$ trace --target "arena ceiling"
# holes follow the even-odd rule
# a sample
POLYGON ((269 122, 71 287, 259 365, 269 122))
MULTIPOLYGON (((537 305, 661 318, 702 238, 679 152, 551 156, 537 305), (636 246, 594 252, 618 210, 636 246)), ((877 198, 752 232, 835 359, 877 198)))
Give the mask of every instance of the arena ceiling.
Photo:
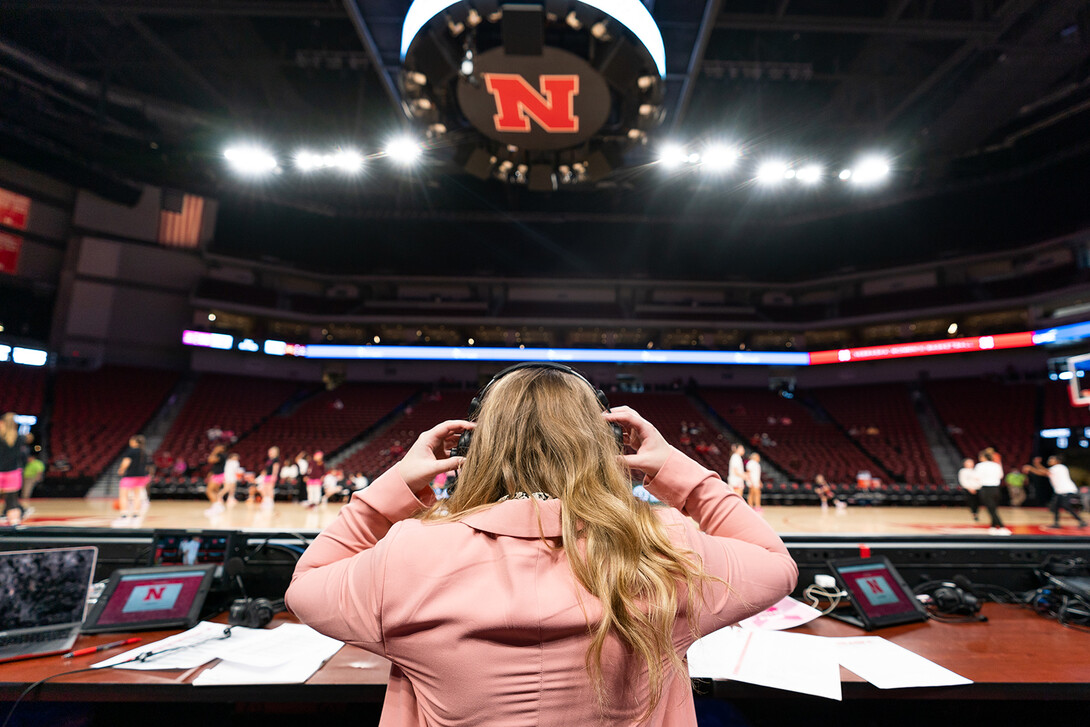
POLYGON ((348 143, 375 150, 406 123, 399 77, 401 25, 410 0, 211 0, 200 2, 105 0, 5 0, 0 9, 0 155, 120 200, 131 194, 131 182, 151 182, 220 198, 222 249, 306 263, 317 268, 396 272, 787 279, 1016 246, 1076 229, 1090 220, 1085 197, 1090 159, 1090 11, 1085 0, 646 0, 667 47, 662 124, 612 174, 568 190, 546 193, 470 176, 440 153, 409 173, 376 167, 357 178, 276 178, 260 183, 240 181, 222 164, 223 145, 241 138, 259 139, 280 148, 348 143), (819 189, 766 191, 741 174, 706 175, 697 167, 666 172, 656 162, 657 148, 674 139, 693 148, 719 137, 739 145, 748 160, 776 154, 823 160, 831 172, 863 151, 879 151, 892 161, 888 183, 865 191, 830 180, 819 189))

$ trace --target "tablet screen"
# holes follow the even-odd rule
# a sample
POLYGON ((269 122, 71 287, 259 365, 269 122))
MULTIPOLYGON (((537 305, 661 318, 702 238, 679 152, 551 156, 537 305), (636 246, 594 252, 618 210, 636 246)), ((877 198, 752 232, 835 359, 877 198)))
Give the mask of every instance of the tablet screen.
POLYGON ((196 622, 212 577, 212 566, 199 566, 192 568, 129 569, 115 573, 84 629, 137 629, 191 624, 196 622))
POLYGON ((908 611, 916 610, 911 596, 905 593, 897 584, 885 563, 879 561, 871 564, 849 566, 838 568, 852 599, 873 618, 879 618, 908 611))
MULTIPOLYGON (((851 605, 859 618, 861 626, 867 629, 926 620, 927 614, 894 567, 884 556, 830 561, 829 565, 842 588, 847 591, 851 605)), ((842 614, 844 620, 853 621, 842 614)))

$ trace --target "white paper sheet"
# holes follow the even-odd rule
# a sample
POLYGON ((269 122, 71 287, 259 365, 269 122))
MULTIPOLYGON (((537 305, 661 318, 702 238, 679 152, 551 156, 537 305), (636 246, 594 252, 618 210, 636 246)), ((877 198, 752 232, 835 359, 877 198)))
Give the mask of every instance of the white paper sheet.
POLYGON ((225 625, 203 621, 187 631, 150 644, 146 644, 93 665, 94 668, 111 667, 140 670, 185 669, 197 667, 215 659, 229 660, 237 665, 267 669, 310 654, 319 655, 336 644, 332 654, 344 644, 319 634, 308 627, 296 624, 283 624, 275 629, 255 629, 233 626, 230 637, 224 638, 225 625), (143 661, 121 663, 150 651, 153 655, 143 661))
POLYGON ((246 638, 244 632, 254 630, 235 628, 229 638, 223 639, 225 625, 208 622, 201 622, 189 630, 150 644, 142 644, 133 649, 92 665, 93 668, 113 667, 140 670, 177 669, 187 669, 202 665, 216 658, 229 649, 225 642, 232 641, 233 645, 246 638), (153 653, 151 657, 142 662, 121 663, 146 653, 153 653), (176 647, 185 647, 175 650, 165 651, 176 647))
POLYGON ((834 648, 840 663, 847 669, 881 689, 962 685, 974 682, 919 655, 878 636, 827 639, 835 643, 834 648))
POLYGON ((692 677, 734 680, 838 700, 842 698, 839 665, 836 652, 827 639, 808 635, 731 627, 709 634, 695 642, 688 651, 689 672, 692 677))
POLYGON ((218 664, 204 671, 192 681, 195 686, 254 684, 303 683, 343 646, 342 642, 323 635, 304 625, 296 624, 284 624, 275 629, 265 631, 265 637, 253 648, 226 658, 218 664))
POLYGON ((788 596, 760 613, 742 621, 738 625, 747 629, 770 630, 782 630, 800 626, 817 618, 821 615, 820 611, 796 600, 788 596))

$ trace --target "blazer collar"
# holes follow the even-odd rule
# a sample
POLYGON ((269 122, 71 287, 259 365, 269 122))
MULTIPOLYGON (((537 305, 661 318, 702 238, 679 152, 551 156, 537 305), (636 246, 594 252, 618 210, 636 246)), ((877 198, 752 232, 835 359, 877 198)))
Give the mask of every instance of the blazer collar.
POLYGON ((561 519, 561 499, 544 500, 528 499, 524 500, 510 500, 498 503, 487 509, 463 517, 462 522, 476 530, 491 534, 525 538, 558 537, 562 536, 561 519))

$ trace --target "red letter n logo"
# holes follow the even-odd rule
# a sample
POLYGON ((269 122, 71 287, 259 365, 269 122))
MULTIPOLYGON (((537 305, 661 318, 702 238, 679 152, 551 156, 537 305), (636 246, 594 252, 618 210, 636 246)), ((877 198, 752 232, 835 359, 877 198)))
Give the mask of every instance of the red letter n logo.
POLYGON ((147 592, 145 597, 145 601, 152 600, 160 600, 163 598, 165 587, 161 586, 157 588, 153 587, 148 587, 147 592))
POLYGON ((545 131, 553 133, 576 133, 579 129, 579 121, 574 112, 574 98, 579 92, 579 75, 540 75, 540 93, 518 74, 484 73, 485 89, 494 96, 497 112, 493 117, 496 130, 500 132, 527 132, 531 131, 530 118, 534 119, 545 131))

